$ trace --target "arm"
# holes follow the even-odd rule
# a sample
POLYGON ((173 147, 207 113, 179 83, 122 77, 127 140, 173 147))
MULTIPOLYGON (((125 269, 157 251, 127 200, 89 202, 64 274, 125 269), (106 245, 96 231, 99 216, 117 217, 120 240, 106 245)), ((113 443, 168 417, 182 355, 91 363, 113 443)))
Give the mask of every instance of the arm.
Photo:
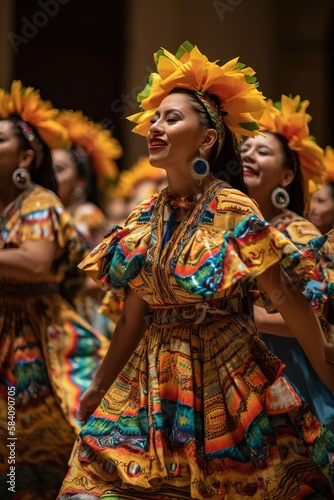
POLYGON ((284 280, 280 267, 277 263, 257 278, 263 288, 267 293, 272 302, 283 318, 292 335, 297 338, 309 360, 320 377, 330 390, 334 392, 334 366, 329 363, 334 360, 333 351, 334 345, 329 345, 326 340, 319 322, 308 301, 299 290, 292 291, 284 280))
POLYGON ((259 331, 275 335, 287 337, 294 337, 293 335, 287 326, 281 314, 279 313, 268 313, 265 308, 261 307, 255 305, 253 309, 254 313, 254 321, 259 331))
POLYGON ((2 279, 10 280, 27 281, 35 283, 43 281, 50 270, 52 263, 56 257, 60 250, 55 242, 41 241, 26 241, 18 248, 5 248, 0 251, 0 275, 2 279))
POLYGON ((112 337, 112 340, 106 355, 101 364, 98 368, 93 378, 91 385, 83 395, 81 399, 78 415, 79 420, 84 423, 100 403, 102 398, 123 368, 134 351, 147 328, 144 317, 144 315, 148 310, 148 304, 128 287, 123 310, 112 337))

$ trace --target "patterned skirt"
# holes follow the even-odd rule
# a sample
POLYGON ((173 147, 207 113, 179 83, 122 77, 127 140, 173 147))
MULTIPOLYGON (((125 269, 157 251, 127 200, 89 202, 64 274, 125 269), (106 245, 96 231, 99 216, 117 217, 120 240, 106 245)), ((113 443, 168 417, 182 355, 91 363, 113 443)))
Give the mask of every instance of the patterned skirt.
POLYGON ((92 330, 61 297, 55 290, 56 286, 22 284, 19 289, 13 289, 8 285, 0 287, 0 498, 16 500, 55 500, 68 468, 68 461, 76 438, 80 429, 76 416, 81 393, 89 385, 92 374, 106 350, 108 342, 92 330))
POLYGON ((97 498, 118 500, 235 499, 248 497, 280 500, 309 498, 334 499, 334 435, 315 418, 296 390, 284 376, 282 362, 268 350, 249 317, 243 314, 240 296, 236 296, 228 299, 180 307, 155 309, 148 330, 129 361, 81 432, 72 453, 69 470, 58 498, 67 498, 76 493, 84 493, 97 498))

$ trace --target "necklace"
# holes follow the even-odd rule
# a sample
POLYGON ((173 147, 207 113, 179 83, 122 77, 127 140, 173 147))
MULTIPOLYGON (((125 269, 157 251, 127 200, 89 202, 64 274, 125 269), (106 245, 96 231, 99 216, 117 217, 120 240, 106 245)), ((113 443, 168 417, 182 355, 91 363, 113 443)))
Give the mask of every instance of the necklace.
POLYGON ((164 208, 163 222, 167 224, 164 230, 164 234, 162 242, 162 249, 169 240, 177 224, 177 210, 179 210, 185 215, 189 213, 195 206, 197 202, 201 195, 200 194, 193 198, 189 196, 184 195, 176 198, 166 191, 163 196, 164 208))
POLYGON ((167 192, 163 195, 163 200, 164 200, 167 206, 174 210, 180 210, 184 212, 188 212, 193 209, 196 204, 198 200, 199 195, 198 197, 197 195, 195 199, 185 195, 175 198, 174 196, 167 192))

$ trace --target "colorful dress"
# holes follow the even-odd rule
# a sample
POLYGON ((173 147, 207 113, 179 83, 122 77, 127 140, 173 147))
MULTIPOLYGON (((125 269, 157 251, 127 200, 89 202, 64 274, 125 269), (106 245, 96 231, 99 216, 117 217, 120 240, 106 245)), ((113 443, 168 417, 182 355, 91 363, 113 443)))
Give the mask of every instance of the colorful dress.
POLYGON ((0 498, 27 500, 54 500, 58 492, 67 469, 67 462, 80 427, 76 417, 80 395, 89 385, 94 371, 108 347, 108 342, 81 319, 59 293, 60 286, 67 268, 73 262, 79 262, 84 254, 83 240, 74 228, 72 220, 57 197, 50 191, 36 185, 18 196, 7 218, 1 220, 0 237, 0 251, 18 248, 26 241, 56 241, 64 253, 54 262, 44 283, 17 282, 0 278, 0 498), (9 491, 11 478, 15 486, 9 491))
MULTIPOLYGON (((103 314, 103 310, 99 310, 100 306, 104 299, 104 293, 100 288, 94 293, 89 293, 85 285, 85 281, 81 283, 83 292, 79 289, 74 298, 74 305, 79 315, 83 318, 99 332, 109 339, 111 339, 113 331, 115 327, 115 322, 107 315, 103 314)), ((89 202, 86 202, 79 205, 71 214, 76 225, 87 238, 90 244, 92 250, 101 240, 107 231, 109 226, 107 217, 97 205, 89 202)), ((77 282, 78 274, 88 278, 77 268, 72 271, 73 282, 77 282)), ((72 282, 69 279, 69 284, 72 282)))
MULTIPOLYGON (((160 500, 261 498, 266 499, 334 498, 331 486, 334 481, 334 435, 313 416, 283 374, 283 363, 270 352, 258 333, 247 309, 247 285, 259 274, 279 260, 291 274, 299 252, 289 239, 262 219, 257 207, 248 197, 218 180, 208 186, 184 222, 176 227, 163 247, 164 215, 169 209, 170 197, 166 190, 134 210, 123 228, 113 227, 103 241, 80 266, 104 287, 123 297, 127 285, 150 304, 149 326, 133 355, 82 430, 74 447, 68 472, 58 498, 70 498, 66 494, 82 493, 104 499, 160 500)), ((301 259, 298 271, 304 274, 312 264, 301 259)))
MULTIPOLYGON (((276 354, 286 365, 284 372, 295 385, 308 403, 313 414, 324 424, 334 432, 334 394, 323 383, 313 368, 300 345, 297 339, 284 337, 262 333, 263 338, 270 350, 276 354)), ((271 222, 277 229, 287 235, 299 249, 305 248, 310 240, 322 235, 311 222, 290 211, 286 211, 271 222)), ((311 280, 308 285, 313 286, 311 280)))

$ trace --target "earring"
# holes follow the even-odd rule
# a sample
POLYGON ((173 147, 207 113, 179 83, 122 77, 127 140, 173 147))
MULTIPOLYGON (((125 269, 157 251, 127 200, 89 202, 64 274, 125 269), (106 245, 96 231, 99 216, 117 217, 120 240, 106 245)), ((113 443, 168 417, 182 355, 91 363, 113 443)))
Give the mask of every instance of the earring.
MULTIPOLYGON (((191 175, 194 179, 202 180, 208 175, 210 170, 210 166, 207 160, 206 160, 200 156, 198 157, 197 157, 190 163, 189 167, 191 175)), ((201 155, 201 150, 199 150, 201 155)))
POLYGON ((31 179, 30 174, 28 170, 24 168, 19 168, 15 169, 12 175, 12 180, 14 184, 17 188, 22 190, 26 189, 30 186, 31 182, 31 179))
POLYGON ((288 193, 285 189, 281 187, 277 187, 272 191, 271 198, 272 204, 273 204, 275 208, 282 209, 286 208, 289 204, 290 200, 290 197, 288 193))
POLYGON ((72 203, 76 203, 80 201, 85 201, 84 193, 84 189, 82 187, 78 186, 74 188, 71 195, 71 199, 72 203))

